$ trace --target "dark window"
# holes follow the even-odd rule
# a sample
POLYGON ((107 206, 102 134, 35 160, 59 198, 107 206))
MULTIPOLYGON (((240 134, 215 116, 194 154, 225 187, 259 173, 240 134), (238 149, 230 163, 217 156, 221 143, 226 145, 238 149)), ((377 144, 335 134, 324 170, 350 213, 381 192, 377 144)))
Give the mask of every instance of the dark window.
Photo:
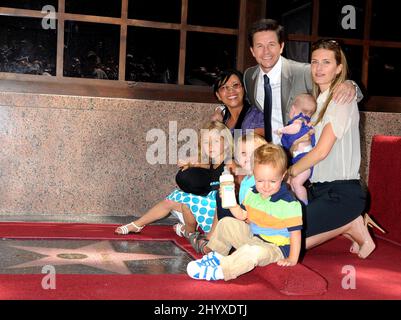
POLYGON ((121 17, 121 0, 66 0, 65 5, 65 10, 67 13, 71 13, 89 15, 99 16, 116 17, 121 17))
POLYGON ((310 43, 308 42, 292 41, 288 41, 285 43, 284 50, 285 56, 289 59, 290 59, 301 62, 309 63, 310 61, 310 43))
POLYGON ((0 0, 0 7, 7 7, 23 9, 38 10, 42 10, 43 7, 47 5, 51 5, 52 6, 57 10, 58 6, 58 0, 0 0))
POLYGON ((64 62, 64 76, 77 77, 118 80, 118 75, 119 54, 120 32, 120 27, 116 25, 99 24, 70 21, 65 21, 65 39, 64 62))
POLYGON ((362 66, 363 48, 362 46, 346 45, 342 45, 342 48, 346 57, 348 65, 348 78, 357 82, 359 87, 363 89, 362 80, 362 66))
POLYGON ((338 0, 336 1, 321 1, 320 4, 319 27, 318 36, 342 38, 351 38, 362 39, 364 31, 364 24, 365 0, 338 0), (341 13, 344 8, 345 13, 341 13), (349 9, 345 6, 350 6, 349 9), (355 21, 355 24, 350 23, 355 21))
POLYGON ((401 78, 401 62, 399 58, 401 55, 401 49, 397 48, 376 48, 370 47, 369 76, 368 91, 370 95, 377 96, 401 96, 400 85, 399 83, 401 78))
POLYGON ((189 0, 188 3, 188 24, 194 25, 231 28, 238 28, 239 18, 239 0, 189 0))
POLYGON ((266 9, 266 18, 274 19, 284 26, 287 34, 303 34, 307 35, 311 34, 312 1, 304 0, 283 0, 279 1, 268 1, 266 9))
POLYGON ((128 18, 161 22, 180 23, 181 19, 181 0, 171 0, 157 1, 129 0, 128 18))
POLYGON ((126 68, 126 80, 131 81, 163 83, 177 83, 178 75, 178 69, 180 41, 180 32, 176 30, 167 30, 150 28, 136 27, 128 27, 127 53, 126 68))
POLYGON ((41 74, 51 75, 55 75, 56 71, 56 67, 57 29, 44 29, 42 26, 42 19, 32 18, 23 18, 0 16, 0 72, 6 72, 32 74, 43 75, 41 74))
POLYGON ((214 81, 219 71, 231 68, 235 68, 236 64, 236 59, 237 37, 230 35, 223 35, 206 33, 188 32, 187 39, 187 47, 185 84, 202 85, 211 85, 214 81))
POLYGON ((372 13, 371 32, 371 39, 378 40, 401 41, 401 30, 399 26, 400 16, 400 12, 398 8, 398 2, 385 0, 374 0, 373 3, 372 13))

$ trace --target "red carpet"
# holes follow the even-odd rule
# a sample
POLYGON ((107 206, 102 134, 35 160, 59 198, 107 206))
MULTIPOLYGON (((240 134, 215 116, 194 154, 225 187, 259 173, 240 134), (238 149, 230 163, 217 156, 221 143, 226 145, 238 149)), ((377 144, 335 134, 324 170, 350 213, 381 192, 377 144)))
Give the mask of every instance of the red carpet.
MULTIPOLYGON (((401 265, 393 261, 401 261, 401 248, 381 240, 377 249, 367 260, 361 260, 347 252, 350 243, 342 239, 335 240, 308 252, 302 264, 286 269, 273 265, 255 270, 230 282, 220 281, 216 282, 196 281, 184 275, 66 275, 58 274, 56 280, 57 290, 43 290, 40 285, 44 275, 0 275, 0 299, 112 299, 177 300, 225 300, 312 299, 401 299, 401 265), (341 269, 346 265, 355 266, 357 279, 355 290, 343 290, 340 284, 344 276, 341 269)), ((30 239, 98 239, 119 240, 123 239, 152 240, 172 240, 185 250, 195 256, 191 246, 173 233, 170 226, 147 226, 140 235, 118 236, 113 234, 114 225, 39 223, 0 223, 0 234, 1 238, 30 239)))
POLYGON ((371 198, 371 202, 369 212, 387 231, 386 235, 381 234, 382 237, 395 242, 401 245, 401 199, 400 195, 401 185, 401 136, 389 136, 375 135, 372 140, 369 179, 369 190, 371 198))

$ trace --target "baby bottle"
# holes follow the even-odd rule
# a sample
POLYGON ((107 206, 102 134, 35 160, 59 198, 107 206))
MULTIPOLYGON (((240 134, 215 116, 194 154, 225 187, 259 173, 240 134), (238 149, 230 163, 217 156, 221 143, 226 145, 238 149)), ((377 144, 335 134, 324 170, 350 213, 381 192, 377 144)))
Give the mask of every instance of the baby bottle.
POLYGON ((220 184, 222 203, 222 208, 228 208, 236 206, 237 203, 235 195, 235 189, 234 178, 232 174, 230 172, 227 166, 225 166, 224 170, 219 180, 220 180, 220 184))

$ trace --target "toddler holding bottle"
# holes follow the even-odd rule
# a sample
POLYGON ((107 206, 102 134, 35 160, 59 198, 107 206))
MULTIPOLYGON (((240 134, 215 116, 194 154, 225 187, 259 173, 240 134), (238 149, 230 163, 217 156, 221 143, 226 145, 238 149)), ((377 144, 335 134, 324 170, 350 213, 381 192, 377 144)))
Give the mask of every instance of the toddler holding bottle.
POLYGON ((276 263, 281 266, 294 266, 298 262, 301 245, 302 211, 300 203, 292 194, 283 181, 287 171, 287 157, 283 149, 279 146, 267 144, 255 149, 253 171, 255 179, 255 187, 247 190, 243 204, 229 208, 235 218, 227 217, 219 221, 210 239, 208 246, 212 252, 195 261, 190 262, 187 266, 187 273, 191 278, 201 280, 230 280, 250 271, 257 266, 264 266, 272 263, 276 263), (236 249, 233 253, 229 254, 232 248, 236 249))

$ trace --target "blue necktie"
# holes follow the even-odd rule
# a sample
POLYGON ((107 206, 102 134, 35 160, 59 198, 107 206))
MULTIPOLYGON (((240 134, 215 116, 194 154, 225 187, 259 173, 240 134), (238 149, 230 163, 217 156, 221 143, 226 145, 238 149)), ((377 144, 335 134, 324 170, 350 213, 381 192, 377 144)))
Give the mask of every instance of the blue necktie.
POLYGON ((264 113, 265 139, 269 142, 273 141, 272 140, 272 129, 271 125, 272 105, 272 90, 270 84, 269 77, 266 75, 264 75, 264 89, 265 93, 264 106, 264 113))

